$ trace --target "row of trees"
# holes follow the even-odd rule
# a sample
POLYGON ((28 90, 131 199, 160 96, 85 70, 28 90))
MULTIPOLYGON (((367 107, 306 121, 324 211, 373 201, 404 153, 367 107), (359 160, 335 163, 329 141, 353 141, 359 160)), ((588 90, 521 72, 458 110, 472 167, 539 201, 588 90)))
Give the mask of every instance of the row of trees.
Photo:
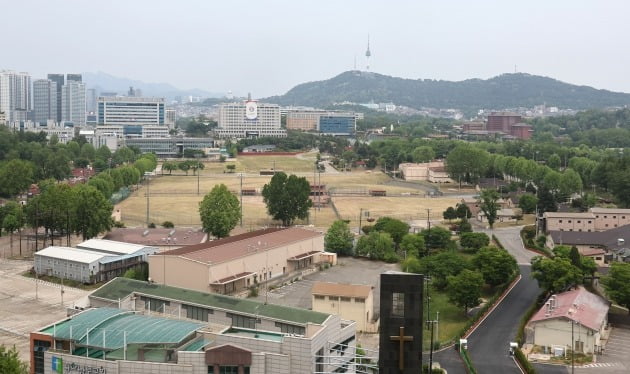
POLYGON ((179 162, 171 161, 167 161, 163 162, 162 167, 162 174, 166 170, 171 175, 173 170, 179 170, 184 171, 188 176, 189 171, 192 170, 195 176, 198 170, 203 170, 205 167, 204 163, 196 160, 187 160, 179 162))

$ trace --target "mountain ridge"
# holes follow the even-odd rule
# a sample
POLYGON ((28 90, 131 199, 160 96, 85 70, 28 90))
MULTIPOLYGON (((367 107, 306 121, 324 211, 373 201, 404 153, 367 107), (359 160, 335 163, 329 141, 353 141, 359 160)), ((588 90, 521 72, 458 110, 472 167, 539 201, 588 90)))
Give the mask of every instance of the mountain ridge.
POLYGON ((566 83, 552 78, 522 73, 509 73, 486 79, 475 78, 459 81, 399 78, 376 73, 351 70, 342 73, 330 79, 299 84, 282 95, 268 97, 262 100, 283 105, 302 105, 318 107, 328 107, 334 104, 348 101, 357 103, 388 102, 417 109, 428 108, 471 110, 488 109, 499 109, 523 107, 531 107, 544 104, 565 109, 587 109, 614 106, 622 106, 630 104, 630 94, 626 93, 593 88, 589 86, 566 83))
POLYGON ((88 88, 96 88, 102 91, 113 91, 121 94, 127 92, 131 85, 136 89, 141 89, 144 96, 153 96, 171 98, 178 96, 191 96, 214 97, 220 97, 224 95, 223 93, 211 92, 196 88, 190 89, 180 89, 168 83, 152 83, 121 77, 114 76, 104 72, 99 71, 95 73, 91 72, 86 72, 82 73, 84 81, 88 88))

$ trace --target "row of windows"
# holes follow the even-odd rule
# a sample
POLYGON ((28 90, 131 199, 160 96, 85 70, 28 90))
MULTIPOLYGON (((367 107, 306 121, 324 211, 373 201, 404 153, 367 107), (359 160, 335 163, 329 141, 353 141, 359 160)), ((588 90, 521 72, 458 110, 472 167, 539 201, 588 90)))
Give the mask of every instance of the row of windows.
POLYGON ((260 319, 253 318, 239 315, 230 313, 226 313, 226 317, 231 318, 232 320, 232 326, 245 328, 254 329, 256 328, 256 323, 260 323, 260 319))
MULTIPOLYGON (((567 223, 572 223, 572 220, 567 220, 567 223)), ((590 224, 593 222, 590 220, 586 223, 590 224)), ((559 223, 563 223, 563 220, 559 220, 559 223)), ((581 223, 581 220, 577 220, 577 223, 581 223)))
POLYGON ((280 328, 281 332, 291 334, 305 335, 305 328, 301 326, 297 326, 283 323, 279 322, 275 322, 275 326, 280 328))
MULTIPOLYGON (((214 371, 214 366, 208 366, 208 374, 239 374, 238 367, 239 366, 220 366, 218 371, 214 371)), ((250 374, 250 367, 248 366, 244 366, 243 369, 243 374, 250 374)))
MULTIPOLYGON (((328 296, 328 301, 333 301, 350 302, 352 298, 349 297, 328 296)), ((314 295, 315 299, 320 300, 325 300, 327 296, 319 295, 314 295)), ((364 303, 366 299, 362 298, 356 298, 355 296, 354 301, 357 303, 364 303)))
POLYGON ((205 308, 182 304, 182 308, 186 310, 186 317, 190 319, 200 320, 201 321, 208 322, 208 314, 214 314, 214 310, 205 308))
POLYGON ((164 313, 165 309, 166 306, 170 306, 170 302, 169 301, 161 300, 143 296, 139 297, 145 304, 144 306, 145 310, 149 310, 151 311, 164 313))

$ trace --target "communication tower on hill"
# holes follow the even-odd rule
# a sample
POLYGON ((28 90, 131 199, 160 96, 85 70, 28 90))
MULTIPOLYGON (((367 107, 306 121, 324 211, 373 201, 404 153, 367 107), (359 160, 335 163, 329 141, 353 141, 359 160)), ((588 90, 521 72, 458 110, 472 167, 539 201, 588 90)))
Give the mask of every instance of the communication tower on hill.
POLYGON ((371 54, 369 40, 369 33, 368 36, 367 49, 365 53, 367 65, 366 68, 367 71, 369 71, 370 67, 370 60, 371 54))

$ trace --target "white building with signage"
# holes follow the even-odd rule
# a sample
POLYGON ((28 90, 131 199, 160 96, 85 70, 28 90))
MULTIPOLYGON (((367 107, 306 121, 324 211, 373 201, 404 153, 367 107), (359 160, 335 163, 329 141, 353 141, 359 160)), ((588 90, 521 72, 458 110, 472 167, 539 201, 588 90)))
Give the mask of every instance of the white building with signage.
POLYGON ((280 107, 276 104, 260 103, 254 100, 249 99, 243 102, 224 104, 220 105, 218 124, 218 128, 214 130, 215 135, 221 138, 232 138, 269 137, 287 137, 286 130, 281 128, 281 122, 280 107))

